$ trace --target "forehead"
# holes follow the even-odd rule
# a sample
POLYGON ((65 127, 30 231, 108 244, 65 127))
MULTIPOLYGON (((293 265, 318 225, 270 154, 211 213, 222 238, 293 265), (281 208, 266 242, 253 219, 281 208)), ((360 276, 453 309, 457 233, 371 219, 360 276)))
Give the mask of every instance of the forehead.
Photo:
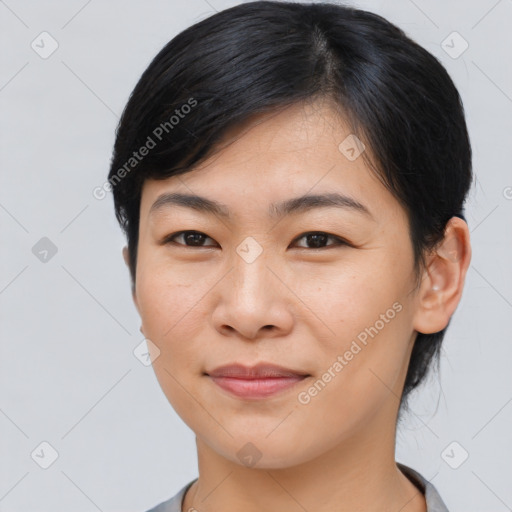
MULTIPOLYGON (((148 180, 144 183, 141 207, 141 216, 156 215, 160 208, 153 205, 167 202, 161 196, 175 194, 207 198, 222 206, 229 217, 230 212, 271 215, 292 212, 295 208, 289 201, 311 195, 322 196, 329 194, 339 202, 352 203, 353 210, 368 211, 377 217, 385 210, 394 215, 400 207, 395 199, 366 165, 361 151, 366 151, 339 114, 323 101, 310 104, 298 104, 276 113, 260 114, 226 131, 214 154, 188 172, 162 180, 148 180)), ((202 205, 215 210, 215 205, 202 205)))

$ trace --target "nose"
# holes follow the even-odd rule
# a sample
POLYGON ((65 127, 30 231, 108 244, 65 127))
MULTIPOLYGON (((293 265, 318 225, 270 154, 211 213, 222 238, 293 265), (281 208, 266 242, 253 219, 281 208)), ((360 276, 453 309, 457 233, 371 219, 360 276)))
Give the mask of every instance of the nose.
POLYGON ((293 294, 286 286, 286 276, 282 276, 276 269, 276 265, 269 266, 267 259, 261 256, 250 264, 236 254, 232 269, 218 285, 216 305, 212 317, 215 328, 224 335, 253 340, 263 337, 274 337, 286 335, 293 328, 293 304, 291 298, 293 294))

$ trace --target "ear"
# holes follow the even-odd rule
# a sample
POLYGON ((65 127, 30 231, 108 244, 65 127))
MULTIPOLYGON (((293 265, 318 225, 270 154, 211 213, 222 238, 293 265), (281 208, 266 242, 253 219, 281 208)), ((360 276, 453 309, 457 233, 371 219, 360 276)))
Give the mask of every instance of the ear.
MULTIPOLYGON (((124 261, 127 267, 130 268, 129 259, 129 254, 127 246, 124 246, 122 252, 124 261)), ((136 308, 140 315, 140 313, 138 305, 135 287, 134 283, 132 283, 132 298, 136 307, 136 308)))
POLYGON ((129 256, 128 247, 126 246, 124 246, 122 250, 123 258, 126 265, 129 269, 129 256))
POLYGON ((470 263, 471 253, 469 230, 465 221, 458 217, 451 217, 446 226, 443 240, 429 256, 417 297, 418 305, 413 320, 413 326, 416 331, 426 334, 438 332, 446 327, 461 298, 467 271, 470 263))

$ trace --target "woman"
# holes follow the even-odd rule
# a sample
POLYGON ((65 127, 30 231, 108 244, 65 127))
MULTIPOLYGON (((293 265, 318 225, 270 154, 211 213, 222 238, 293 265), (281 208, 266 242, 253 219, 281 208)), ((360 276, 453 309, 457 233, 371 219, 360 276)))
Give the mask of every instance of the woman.
POLYGON ((119 123, 109 177, 118 219, 128 238, 123 257, 131 272, 132 292, 157 378, 172 407, 196 434, 199 477, 152 511, 366 511, 436 512, 448 510, 434 486, 415 470, 395 461, 396 425, 407 406, 407 398, 439 359, 440 345, 461 296, 471 254, 468 228, 463 215, 464 202, 472 181, 471 149, 459 94, 443 66, 399 29, 375 14, 340 5, 250 2, 220 12, 179 33, 155 58, 137 83, 119 123))

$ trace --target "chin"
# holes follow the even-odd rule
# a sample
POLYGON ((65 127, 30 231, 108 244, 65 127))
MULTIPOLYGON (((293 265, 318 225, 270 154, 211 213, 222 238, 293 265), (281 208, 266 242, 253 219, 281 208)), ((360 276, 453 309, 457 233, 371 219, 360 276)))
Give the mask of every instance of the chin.
POLYGON ((227 439, 208 440, 207 445, 221 456, 235 463, 248 468, 272 470, 289 468, 303 463, 314 458, 315 454, 311 452, 311 446, 307 451, 303 442, 294 442, 284 429, 279 436, 274 433, 267 437, 267 433, 259 435, 252 435, 248 433, 227 439))

